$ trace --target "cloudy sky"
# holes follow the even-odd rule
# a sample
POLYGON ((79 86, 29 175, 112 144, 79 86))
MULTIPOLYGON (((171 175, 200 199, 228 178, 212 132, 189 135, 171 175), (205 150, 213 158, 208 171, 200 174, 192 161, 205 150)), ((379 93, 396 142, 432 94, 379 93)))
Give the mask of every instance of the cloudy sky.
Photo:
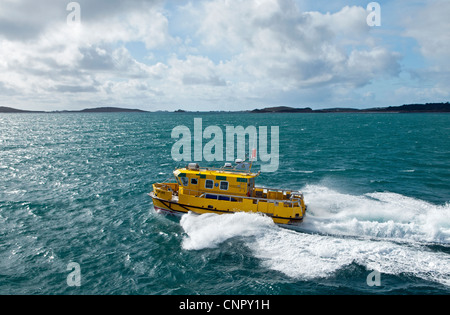
POLYGON ((363 108, 417 103, 450 101, 450 0, 379 0, 381 11, 381 26, 369 26, 367 22, 369 0, 328 1, 300 0, 78 0, 80 11, 67 0, 0 0, 0 105, 33 110, 72 110, 90 107, 113 106, 151 110, 239 110, 281 105, 312 108, 347 107, 363 108))

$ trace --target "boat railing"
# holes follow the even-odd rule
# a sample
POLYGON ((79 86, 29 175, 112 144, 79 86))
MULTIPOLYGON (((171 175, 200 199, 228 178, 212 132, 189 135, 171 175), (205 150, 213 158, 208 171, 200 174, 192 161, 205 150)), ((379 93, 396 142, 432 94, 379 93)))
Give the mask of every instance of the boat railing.
POLYGON ((158 188, 165 188, 169 190, 173 190, 171 191, 178 190, 176 189, 178 185, 177 183, 155 183, 154 186, 158 188))
MULTIPOLYGON (((224 198, 228 198, 228 202, 233 198, 239 200, 243 199, 252 200, 257 202, 280 203, 284 203, 289 205, 292 207, 300 202, 303 197, 302 193, 298 191, 294 191, 286 189, 274 189, 263 187, 255 187, 254 191, 255 190, 262 190, 267 192, 266 195, 270 192, 287 193, 291 196, 287 199, 276 199, 259 196, 234 195, 228 194, 222 194, 211 191, 212 192, 207 192, 195 190, 188 189, 185 187, 183 187, 183 194, 194 196, 200 198, 206 198, 207 195, 211 196, 215 196, 224 198)), ((158 188, 165 188, 173 193, 177 193, 169 183, 161 183, 157 184, 158 188)))
POLYGON ((267 190, 267 192, 277 192, 286 193, 288 192, 292 194, 298 194, 303 195, 301 191, 294 191, 291 189, 286 189, 272 188, 257 186, 254 188, 257 189, 267 190))
MULTIPOLYGON (((304 195, 303 194, 301 191, 294 191, 291 189, 287 189, 273 188, 261 186, 256 186, 255 185, 254 190, 265 190, 268 192, 274 192, 289 193, 293 195, 296 194, 304 195)), ((173 188, 172 186, 178 184, 176 183, 158 183, 154 184, 157 185, 160 187, 164 187, 173 188)), ((184 190, 188 190, 184 187, 183 186, 184 190)), ((189 190, 191 191, 198 191, 196 190, 189 190)))
MULTIPOLYGON (((301 198, 295 198, 283 200, 277 199, 269 199, 262 197, 253 197, 247 196, 237 195, 219 194, 211 192, 212 193, 203 193, 197 197, 202 198, 207 198, 207 195, 220 197, 225 198, 229 198, 229 202, 232 198, 239 200, 237 199, 244 199, 257 201, 258 203, 260 202, 275 203, 273 204, 280 203, 284 203, 290 205, 290 207, 294 207, 294 205, 298 205, 301 200, 301 198)), ((223 200, 226 201, 228 200, 223 200)))
POLYGON ((219 168, 209 167, 202 167, 189 169, 187 167, 183 169, 187 170, 203 171, 207 171, 226 172, 232 172, 232 173, 248 175, 255 176, 259 175, 259 171, 258 173, 253 173, 248 170, 244 169, 229 168, 223 167, 219 168))

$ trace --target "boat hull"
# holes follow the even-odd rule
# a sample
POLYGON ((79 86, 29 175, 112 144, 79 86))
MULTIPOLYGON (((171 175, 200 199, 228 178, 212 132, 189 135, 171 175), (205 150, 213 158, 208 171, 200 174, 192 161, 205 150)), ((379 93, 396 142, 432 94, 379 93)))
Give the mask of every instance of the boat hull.
MULTIPOLYGON (((242 209, 225 210, 204 208, 190 205, 182 204, 178 202, 165 200, 160 198, 156 197, 154 193, 149 193, 152 198, 155 210, 156 211, 165 215, 180 217, 185 214, 192 212, 198 214, 212 213, 221 214, 230 214, 238 212, 246 212, 253 213, 255 212, 242 209)), ((296 218, 288 218, 272 215, 274 214, 261 213, 272 218, 274 223, 282 225, 290 225, 297 226, 302 223, 304 217, 296 218)))

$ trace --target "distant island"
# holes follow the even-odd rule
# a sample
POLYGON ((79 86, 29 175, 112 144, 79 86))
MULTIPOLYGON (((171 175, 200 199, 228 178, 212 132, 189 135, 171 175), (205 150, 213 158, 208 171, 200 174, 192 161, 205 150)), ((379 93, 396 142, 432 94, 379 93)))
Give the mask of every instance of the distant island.
POLYGON ((137 109, 118 108, 114 107, 101 107, 99 108, 93 108, 85 109, 78 111, 70 111, 70 112, 89 113, 107 113, 112 112, 110 113, 125 112, 148 112, 143 110, 137 109))
POLYGON ((45 113, 42 111, 34 111, 22 110, 9 107, 0 106, 0 113, 45 113))
POLYGON ((450 103, 448 102, 446 103, 436 103, 418 104, 414 104, 398 106, 393 106, 382 108, 376 108, 361 110, 368 112, 407 112, 411 113, 420 112, 450 112, 450 103))
POLYGON ((80 110, 74 110, 52 111, 36 111, 22 110, 9 107, 6 107, 0 106, 0 113, 115 113, 122 112, 126 113, 131 112, 139 112, 143 113, 148 111, 146 111, 138 109, 132 109, 112 107, 107 107, 91 108, 80 110))
POLYGON ((315 112, 310 108, 295 108, 284 106, 280 106, 276 107, 272 107, 261 109, 256 109, 250 112, 255 113, 308 113, 315 112))
MULTIPOLYGON (((445 103, 410 104, 409 105, 382 107, 365 109, 347 108, 333 108, 314 110, 308 107, 304 108, 297 108, 284 106, 270 107, 260 109, 237 111, 228 111, 228 113, 239 112, 259 114, 257 113, 443 113, 450 112, 450 102, 445 103)), ((45 111, 36 111, 22 110, 9 107, 0 106, 0 113, 134 113, 148 113, 149 111, 134 109, 111 107, 90 108, 81 110, 45 111)), ((192 112, 180 109, 173 112, 176 113, 192 113, 192 112)), ((211 113, 227 113, 227 111, 208 111, 211 113)))
POLYGON ((331 108, 327 109, 313 110, 310 108, 295 108, 283 106, 276 107, 272 107, 261 109, 256 109, 250 112, 253 113, 423 113, 428 112, 435 113, 450 112, 450 103, 449 102, 445 103, 436 103, 418 104, 414 104, 398 106, 394 106, 374 108, 365 109, 345 108, 331 108))

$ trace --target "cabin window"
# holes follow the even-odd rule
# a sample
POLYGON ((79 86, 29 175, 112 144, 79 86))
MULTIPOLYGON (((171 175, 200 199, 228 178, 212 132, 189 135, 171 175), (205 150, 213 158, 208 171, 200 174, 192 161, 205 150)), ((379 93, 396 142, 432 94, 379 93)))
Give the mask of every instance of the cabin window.
POLYGON ((191 181, 191 185, 197 185, 198 183, 198 179, 194 178, 192 178, 191 181))
POLYGON ((228 190, 228 185, 230 184, 226 181, 221 181, 220 184, 220 190, 228 190))
POLYGON ((228 196, 220 196, 219 194, 218 199, 221 200, 226 201, 230 201, 230 197, 228 196))
POLYGON ((214 181, 212 180, 206 180, 205 183, 205 188, 208 189, 213 189, 214 185, 214 181))
POLYGON ((182 183, 184 186, 188 186, 189 182, 189 179, 185 177, 181 177, 180 179, 182 183))

